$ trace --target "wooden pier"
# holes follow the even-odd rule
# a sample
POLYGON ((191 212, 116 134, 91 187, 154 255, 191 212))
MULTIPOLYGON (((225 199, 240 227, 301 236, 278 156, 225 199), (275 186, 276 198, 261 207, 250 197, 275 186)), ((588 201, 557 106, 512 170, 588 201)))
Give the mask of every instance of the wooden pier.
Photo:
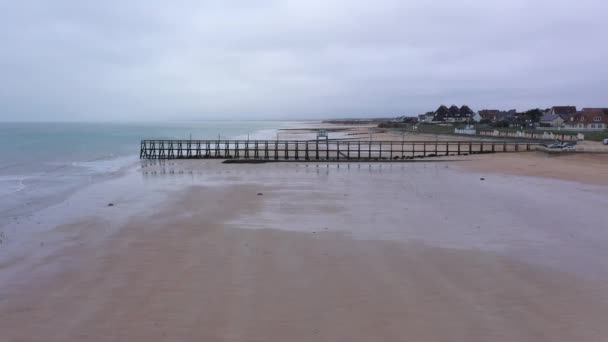
POLYGON ((541 143, 530 141, 485 141, 481 140, 471 141, 366 141, 314 140, 303 141, 283 140, 141 140, 140 159, 203 159, 207 158, 222 159, 273 161, 289 161, 293 160, 314 161, 393 161, 440 156, 529 151, 541 143))

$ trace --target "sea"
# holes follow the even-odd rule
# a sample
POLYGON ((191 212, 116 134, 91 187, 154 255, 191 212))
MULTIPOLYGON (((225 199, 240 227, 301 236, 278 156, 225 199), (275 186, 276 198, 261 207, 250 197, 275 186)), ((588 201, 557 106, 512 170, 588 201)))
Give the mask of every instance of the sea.
POLYGON ((0 225, 43 208, 65 197, 75 190, 109 176, 136 164, 139 159, 140 139, 222 139, 235 138, 274 139, 279 129, 297 126, 297 122, 289 121, 198 121, 193 122, 116 123, 60 123, 54 122, 40 123, 0 123, 0 225))

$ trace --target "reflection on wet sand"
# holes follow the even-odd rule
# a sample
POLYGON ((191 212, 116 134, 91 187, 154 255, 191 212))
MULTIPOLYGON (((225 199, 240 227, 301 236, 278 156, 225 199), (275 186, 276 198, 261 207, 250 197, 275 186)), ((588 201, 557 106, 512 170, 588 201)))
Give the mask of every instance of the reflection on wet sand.
POLYGON ((176 160, 168 161, 146 161, 123 177, 98 184, 70 199, 71 204, 54 208, 34 219, 49 222, 43 244, 21 259, 6 259, 0 269, 5 274, 0 289, 0 330, 8 340, 94 340, 275 340, 308 341, 312 339, 366 341, 379 339, 396 340, 537 341, 595 341, 608 334, 604 319, 608 313, 607 233, 603 228, 603 210, 608 204, 606 186, 551 179, 511 175, 479 170, 465 162, 321 164, 291 163, 250 165, 224 164, 215 160, 176 160), (68 218, 72 212, 72 223, 53 221, 54 217, 68 218), (570 210, 559 210, 566 197, 570 210))

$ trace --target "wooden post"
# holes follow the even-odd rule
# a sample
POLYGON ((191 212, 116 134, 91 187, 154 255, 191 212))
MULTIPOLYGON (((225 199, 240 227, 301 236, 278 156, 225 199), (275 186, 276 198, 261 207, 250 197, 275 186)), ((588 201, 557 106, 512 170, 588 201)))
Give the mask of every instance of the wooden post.
POLYGON ((340 156, 339 145, 339 141, 336 141, 336 160, 339 160, 340 156))
POLYGON ((361 150, 360 141, 358 141, 358 154, 357 159, 359 159, 360 161, 361 157, 361 150))
POLYGON ((348 141, 347 144, 347 159, 350 160, 350 141, 348 141))
POLYGON ((305 145, 305 160, 309 160, 309 143, 307 140, 305 143, 306 147, 305 145))
POLYGON ((319 142, 318 137, 315 142, 316 144, 316 154, 315 156, 316 160, 319 160, 319 142))
POLYGON ((275 140, 275 148, 274 159, 277 160, 279 158, 278 153, 278 140, 275 140))
POLYGON ((426 142, 423 142, 423 157, 426 157, 426 142))
POLYGON ((295 143, 295 159, 298 160, 299 160, 299 154, 298 156, 299 148, 299 143, 297 140, 295 143))
POLYGON ((459 140, 458 143, 458 155, 461 155, 461 144, 459 140))
POLYGON ((449 142, 446 142, 446 156, 450 155, 449 154, 449 142))

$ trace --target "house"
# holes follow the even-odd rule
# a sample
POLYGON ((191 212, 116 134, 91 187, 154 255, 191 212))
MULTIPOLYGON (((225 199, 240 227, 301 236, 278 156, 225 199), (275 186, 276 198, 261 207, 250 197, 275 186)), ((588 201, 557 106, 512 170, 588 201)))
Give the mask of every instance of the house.
POLYGON ((398 120, 397 121, 402 123, 415 124, 418 122, 418 118, 416 117, 405 116, 398 118, 398 120))
POLYGON ((565 116, 568 118, 575 115, 576 113, 576 106, 556 106, 551 108, 546 114, 557 115, 561 116, 565 116))
POLYGON ((498 110, 493 110, 483 109, 485 110, 481 110, 477 113, 481 116, 482 120, 488 120, 492 122, 496 122, 497 120, 498 114, 501 112, 498 110))
POLYGON ((418 122, 421 123, 432 123, 435 115, 433 112, 427 112, 429 113, 422 114, 418 116, 418 122))
POLYGON ((583 108, 582 111, 584 112, 588 111, 601 112, 605 112, 603 113, 608 114, 608 108, 583 108))
POLYGON ((487 120, 494 123, 499 122, 513 122, 517 117, 517 113, 515 109, 509 110, 510 111, 489 110, 479 110, 479 114, 483 120, 487 120))
POLYGON ((552 127, 561 127, 564 123, 565 120, 559 115, 557 114, 545 114, 540 118, 540 122, 541 126, 552 127))
POLYGON ((512 110, 499 112, 496 117, 496 121, 501 122, 507 122, 511 123, 512 122, 517 118, 517 114, 516 110, 512 110))
POLYGON ((585 130, 603 130, 608 128, 608 110, 601 108, 585 108, 583 111, 577 112, 567 121, 564 123, 564 127, 568 129, 585 130))

